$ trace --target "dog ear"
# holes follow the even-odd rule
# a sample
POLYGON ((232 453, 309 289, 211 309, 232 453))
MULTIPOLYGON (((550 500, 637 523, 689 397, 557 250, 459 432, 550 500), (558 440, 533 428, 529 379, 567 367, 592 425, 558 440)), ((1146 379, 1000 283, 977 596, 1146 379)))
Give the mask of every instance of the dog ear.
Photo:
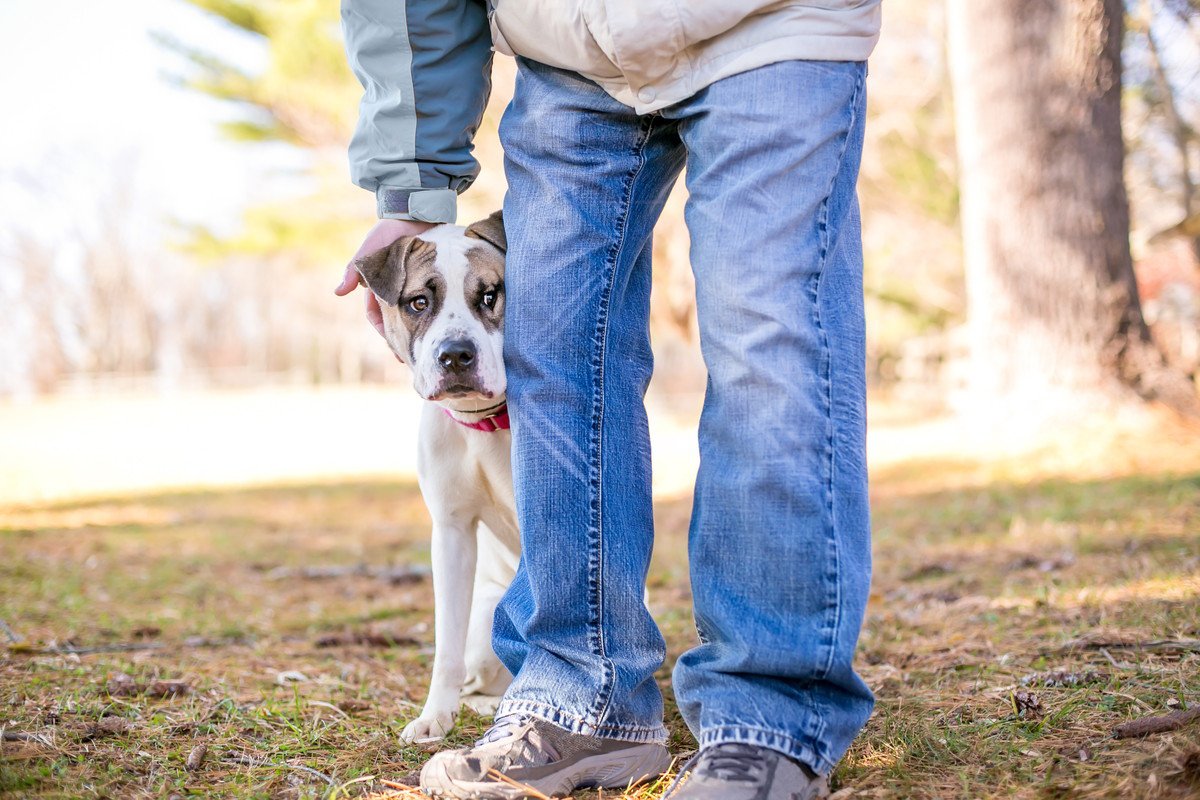
POLYGON ((466 230, 467 236, 487 241, 504 253, 507 249, 507 244, 502 215, 502 211, 498 210, 486 218, 469 225, 466 230))
POLYGON ((397 305, 404 286, 405 274, 405 262, 417 239, 416 237, 402 237, 390 245, 355 261, 354 265, 367 287, 384 303, 391 306, 397 305))

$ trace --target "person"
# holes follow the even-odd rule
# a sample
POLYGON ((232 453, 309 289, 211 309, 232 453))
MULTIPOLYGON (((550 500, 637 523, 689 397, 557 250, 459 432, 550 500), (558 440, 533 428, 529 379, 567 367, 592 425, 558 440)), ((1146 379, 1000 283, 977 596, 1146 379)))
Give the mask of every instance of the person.
MULTIPOLYGON (((709 379, 698 433, 701 453, 688 546, 698 644, 678 658, 672 678, 679 709, 700 747, 666 795, 674 800, 814 797, 871 712, 874 697, 851 666, 870 585, 870 555, 865 442, 865 367, 861 237, 856 182, 863 142, 866 60, 879 37, 879 0, 643 0, 637 3, 534 0, 342 0, 342 19, 349 61, 365 89, 350 152, 352 179, 376 195, 379 220, 358 255, 455 217, 456 198, 478 174, 470 144, 488 96, 492 47, 518 58, 515 94, 499 126, 508 188, 503 210, 507 236, 505 347, 514 477, 523 553, 517 575, 496 612, 493 645, 514 677, 489 730, 474 746, 435 754, 422 771, 422 787, 432 795, 481 798, 525 796, 495 775, 561 792, 589 782, 613 786, 668 767, 662 697, 653 675, 665 658, 664 641, 642 600, 653 538, 648 424, 643 399, 653 367, 648 327, 652 228, 684 165, 700 342, 709 379)), ((353 292, 358 276, 349 266, 337 293, 353 292)), ((368 317, 381 324, 367 291, 368 317)))

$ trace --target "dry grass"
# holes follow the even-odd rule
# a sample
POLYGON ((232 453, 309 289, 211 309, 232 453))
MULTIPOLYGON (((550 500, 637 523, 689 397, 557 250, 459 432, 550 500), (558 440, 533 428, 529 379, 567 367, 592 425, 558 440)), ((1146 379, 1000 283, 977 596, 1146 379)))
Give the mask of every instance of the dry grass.
MULTIPOLYGON (((398 583, 367 575, 280 579, 279 567, 428 563, 427 516, 413 483, 383 480, 125 496, 0 509, 0 615, 24 640, 0 655, 0 794, 16 797, 401 797, 427 753, 400 744, 396 734, 422 701, 431 655, 431 600, 428 582, 398 583), (397 638, 398 646, 315 646, 320 635, 367 631, 397 638), (138 692, 154 681, 184 681, 191 691, 160 697, 138 692), (201 743, 208 748, 204 762, 189 770, 189 757, 201 743), (102 649, 81 655, 47 652, 75 647, 102 649)), ((875 471, 876 579, 860 656, 861 671, 879 696, 877 712, 834 776, 839 797, 1165 797, 1200 797, 1200 723, 1143 739, 1114 739, 1113 726, 1142 716, 1200 705, 1200 438, 1173 429, 1137 443, 1159 455, 1133 464, 1118 444, 1088 450, 1087 479, 1080 479, 1061 444, 1037 457, 982 464, 962 457, 886 462, 875 471)), ((684 495, 658 503, 659 542, 652 574, 652 602, 674 658, 693 641, 683 549, 689 502, 684 495)), ((672 749, 690 751, 692 740, 671 708, 672 749)), ((468 713, 451 742, 469 741, 487 722, 468 713)), ((659 796, 661 783, 629 794, 642 800, 659 796)))

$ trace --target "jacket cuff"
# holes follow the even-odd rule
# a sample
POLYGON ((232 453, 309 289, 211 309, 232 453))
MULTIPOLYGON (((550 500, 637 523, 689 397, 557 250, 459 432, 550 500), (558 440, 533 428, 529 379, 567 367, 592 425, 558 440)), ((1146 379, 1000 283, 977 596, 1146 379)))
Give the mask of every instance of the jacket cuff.
POLYGON ((377 214, 380 219, 401 219, 435 223, 452 223, 456 222, 457 206, 457 193, 451 189, 416 189, 382 186, 376 190, 377 214))

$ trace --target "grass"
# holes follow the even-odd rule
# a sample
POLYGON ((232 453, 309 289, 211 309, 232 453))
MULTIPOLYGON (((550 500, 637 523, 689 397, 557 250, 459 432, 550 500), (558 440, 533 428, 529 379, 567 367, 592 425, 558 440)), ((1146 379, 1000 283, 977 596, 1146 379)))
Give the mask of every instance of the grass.
MULTIPOLYGON (((428 564, 427 517, 415 484, 379 481, 141 495, 0 509, 0 616, 23 640, 0 652, 0 728, 29 736, 0 744, 0 795, 15 797, 401 797, 427 753, 399 743, 397 734, 423 701, 432 650, 432 601, 428 580, 396 584, 365 574, 306 580, 279 569, 335 565, 428 564), (346 631, 388 634, 417 644, 316 646, 317 637, 346 631), (142 687, 161 680, 183 681, 191 691, 169 698, 129 692, 119 675, 142 687), (197 770, 186 765, 198 744, 208 755, 197 770), (48 652, 69 647, 102 649, 85 655, 48 652)), ((833 777, 839 797, 1183 798, 1200 796, 1200 724, 1139 739, 1114 739, 1112 729, 1123 721, 1200 705, 1200 447, 1193 438, 1151 468, 1090 470, 1086 479, 1017 462, 965 470, 959 461, 894 462, 874 471, 875 581, 859 658, 860 671, 878 695, 877 711, 833 777), (1017 691, 1036 694, 1033 707, 1014 708, 1017 691)), ((689 500, 682 496, 657 503, 659 540, 651 576, 651 602, 669 643, 669 663, 693 642, 684 549, 689 500)), ((469 741, 488 721, 467 713, 450 743, 469 741)), ((695 745, 671 709, 672 749, 679 754, 695 745)), ((630 796, 651 800, 660 786, 636 790, 630 796)))

